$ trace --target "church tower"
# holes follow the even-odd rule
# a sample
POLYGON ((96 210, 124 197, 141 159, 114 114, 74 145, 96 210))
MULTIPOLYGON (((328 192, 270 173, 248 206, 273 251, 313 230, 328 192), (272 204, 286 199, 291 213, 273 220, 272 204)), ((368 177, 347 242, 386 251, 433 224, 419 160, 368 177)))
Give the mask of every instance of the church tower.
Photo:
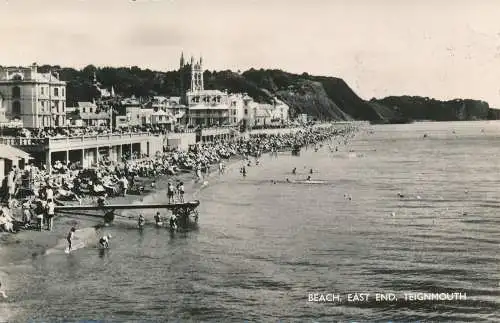
POLYGON ((182 69, 184 67, 185 63, 184 59, 183 52, 181 52, 180 63, 180 69, 182 69))
POLYGON ((202 59, 201 57, 199 61, 195 62, 193 57, 191 57, 191 86, 190 90, 194 92, 202 91, 204 90, 203 73, 202 59))

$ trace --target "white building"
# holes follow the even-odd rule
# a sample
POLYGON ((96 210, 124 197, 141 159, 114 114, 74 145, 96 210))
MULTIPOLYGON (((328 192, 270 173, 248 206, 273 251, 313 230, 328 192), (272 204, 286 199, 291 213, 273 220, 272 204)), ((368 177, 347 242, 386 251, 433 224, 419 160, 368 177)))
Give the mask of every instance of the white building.
POLYGON ((81 118, 83 126, 105 126, 109 127, 111 119, 110 111, 100 111, 97 105, 93 102, 78 102, 77 104, 79 113, 79 117, 81 118))
POLYGON ((188 108, 180 103, 180 97, 174 97, 154 96, 151 102, 151 107, 157 111, 159 122, 159 124, 161 119, 162 119, 160 110, 172 116, 174 120, 173 123, 182 123, 187 113, 188 108))
POLYGON ((201 125, 206 127, 227 125, 234 124, 234 108, 230 107, 229 93, 218 90, 205 90, 203 80, 203 62, 201 57, 196 63, 193 57, 191 59, 191 85, 186 94, 186 99, 188 107, 188 124, 193 125, 201 125))
POLYGON ((251 97, 245 95, 244 106, 244 118, 246 121, 247 126, 253 127, 258 126, 280 125, 288 123, 289 119, 289 107, 283 102, 276 98, 272 99, 274 100, 273 104, 258 103, 254 101, 251 97))
POLYGON ((36 63, 29 67, 4 67, 0 68, 0 93, 3 98, 6 118, 10 120, 18 119, 22 121, 24 127, 29 128, 60 127, 66 125, 66 82, 59 80, 58 73, 39 73, 36 63))
MULTIPOLYGON (((289 107, 283 102, 274 97, 274 104, 262 104, 254 102, 253 99, 246 94, 230 94, 226 91, 214 90, 205 90, 203 76, 203 62, 202 58, 195 62, 191 57, 191 84, 190 88, 186 93, 186 99, 188 107, 188 124, 193 125, 211 126, 230 125, 236 125, 241 124, 243 120, 249 125, 283 124, 288 122, 289 114, 289 107)), ((181 68, 184 63, 183 56, 181 56, 181 68)))

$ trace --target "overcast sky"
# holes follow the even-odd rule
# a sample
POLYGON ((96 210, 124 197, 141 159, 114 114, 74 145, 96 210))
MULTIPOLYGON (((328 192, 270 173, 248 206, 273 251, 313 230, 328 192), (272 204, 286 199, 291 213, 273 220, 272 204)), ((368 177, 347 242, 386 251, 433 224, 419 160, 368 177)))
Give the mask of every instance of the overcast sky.
POLYGON ((0 0, 0 32, 3 41, 0 50, 0 65, 56 64, 80 68, 89 64, 100 66, 136 66, 160 70, 170 70, 178 67, 180 51, 184 51, 186 56, 203 54, 205 67, 211 70, 231 69, 235 71, 256 68, 277 68, 292 72, 342 77, 362 98, 409 94, 448 99, 458 97, 483 99, 500 109, 500 0, 233 0, 0 0))

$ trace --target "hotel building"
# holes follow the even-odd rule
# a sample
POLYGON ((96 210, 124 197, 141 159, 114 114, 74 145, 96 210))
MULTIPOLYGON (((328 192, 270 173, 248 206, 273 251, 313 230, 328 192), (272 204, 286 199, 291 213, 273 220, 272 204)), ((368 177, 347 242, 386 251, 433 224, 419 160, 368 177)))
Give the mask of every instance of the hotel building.
POLYGON ((59 80, 58 74, 53 72, 45 73, 39 73, 37 65, 35 63, 29 67, 0 67, 0 95, 3 99, 3 104, 6 118, 10 120, 21 120, 24 128, 62 127, 66 125, 66 82, 59 80))
POLYGON ((215 126, 232 125, 236 123, 235 120, 237 113, 237 106, 232 104, 229 95, 226 91, 214 90, 205 90, 203 79, 203 63, 202 58, 195 62, 193 57, 191 57, 191 84, 190 88, 186 93, 186 99, 189 115, 187 124, 191 125, 208 127, 215 126))

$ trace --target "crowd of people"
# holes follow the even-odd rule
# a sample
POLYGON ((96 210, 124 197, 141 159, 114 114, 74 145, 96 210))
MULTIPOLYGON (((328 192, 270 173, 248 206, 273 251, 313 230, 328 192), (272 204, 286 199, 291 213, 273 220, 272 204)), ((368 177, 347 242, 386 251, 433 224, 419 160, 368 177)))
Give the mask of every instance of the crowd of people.
MULTIPOLYGON (((55 161, 50 173, 44 165, 40 167, 31 164, 21 169, 15 167, 8 173, 4 189, 4 196, 8 206, 0 210, 0 228, 6 231, 14 231, 13 210, 21 208, 22 218, 21 222, 23 227, 51 230, 55 206, 72 200, 81 203, 83 198, 97 199, 130 194, 140 194, 146 190, 143 179, 150 178, 150 187, 155 188, 155 179, 161 176, 175 177, 180 173, 193 173, 197 181, 203 180, 204 174, 210 173, 213 166, 218 167, 219 174, 224 173, 225 160, 237 155, 246 159, 250 156, 259 158, 262 153, 275 153, 281 150, 287 150, 306 145, 313 145, 330 137, 352 131, 350 127, 341 129, 333 127, 319 128, 306 128, 296 133, 272 135, 255 135, 230 141, 222 140, 210 143, 193 145, 186 151, 178 149, 171 151, 158 153, 149 157, 138 156, 119 162, 111 162, 105 158, 99 161, 97 167, 89 169, 70 167, 59 161, 55 161)), ((176 186, 172 180, 168 183, 168 195, 169 203, 184 202, 184 183, 177 180, 176 186)))

